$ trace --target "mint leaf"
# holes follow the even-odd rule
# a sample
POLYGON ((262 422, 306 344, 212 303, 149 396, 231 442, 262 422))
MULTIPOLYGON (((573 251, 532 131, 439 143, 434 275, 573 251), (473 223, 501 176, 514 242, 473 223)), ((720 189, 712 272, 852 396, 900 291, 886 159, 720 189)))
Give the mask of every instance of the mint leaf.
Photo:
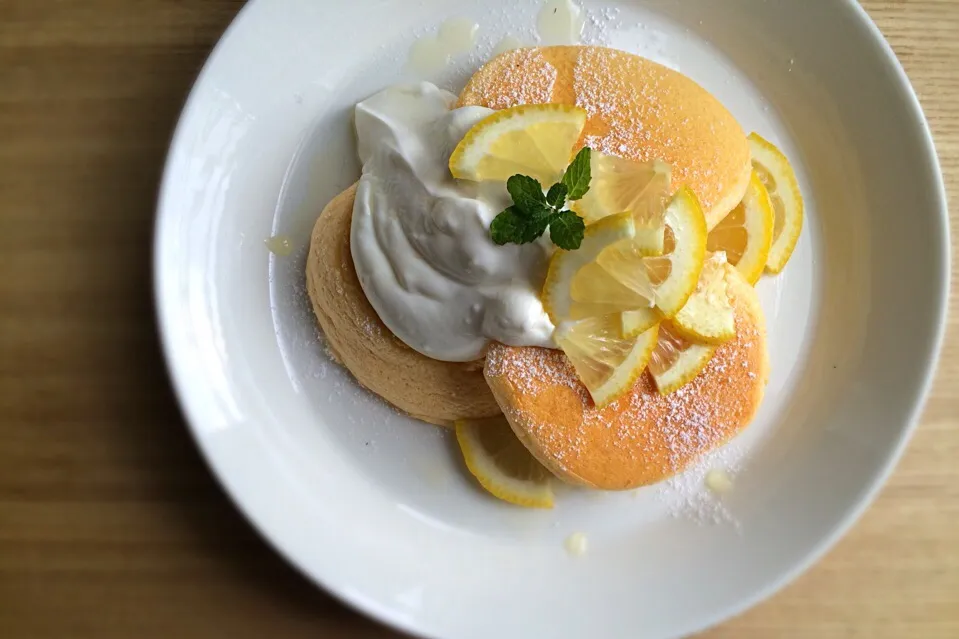
POLYGON ((549 190, 546 196, 546 200, 548 205, 558 209, 564 205, 568 194, 568 188, 565 184, 559 183, 555 183, 549 190))
POLYGON ((549 229, 551 239, 554 244, 566 250, 574 250, 580 247, 584 235, 585 221, 573 211, 561 210, 568 200, 578 200, 589 191, 590 173, 590 148, 583 147, 568 167, 561 182, 551 186, 545 195, 541 183, 534 178, 519 174, 511 176, 507 181, 507 189, 513 201, 512 205, 496 216, 490 225, 491 238, 497 246, 509 243, 524 244, 535 241, 549 229))
POLYGON ((517 243, 522 244, 533 242, 545 233, 550 223, 552 218, 555 214, 552 209, 544 207, 525 220, 525 226, 522 232, 520 239, 517 243))
POLYGON ((549 226, 550 238, 554 244, 563 249, 568 250, 574 250, 579 248, 583 239, 585 227, 583 219, 572 211, 566 210, 556 214, 551 220, 549 226))
POLYGON ((546 230, 555 214, 551 208, 544 206, 538 207, 530 213, 523 213, 515 206, 511 206, 496 216, 490 226, 491 238, 496 245, 503 245, 508 243, 523 244, 532 242, 539 238, 546 230))
POLYGON ((526 221, 521 215, 517 214, 514 207, 509 207, 495 217, 490 226, 491 238, 496 245, 504 245, 508 243, 520 243, 520 239, 523 237, 526 226, 526 221))
POLYGON ((539 209, 547 205, 547 200, 544 194, 540 182, 531 177, 522 175, 514 175, 507 180, 507 189, 514 202, 514 206, 520 214, 524 214, 531 215, 539 209))
POLYGON ((589 184, 591 179, 590 162, 591 151, 589 147, 583 147, 576 156, 568 167, 562 179, 562 183, 568 188, 568 200, 580 200, 589 190, 589 184))

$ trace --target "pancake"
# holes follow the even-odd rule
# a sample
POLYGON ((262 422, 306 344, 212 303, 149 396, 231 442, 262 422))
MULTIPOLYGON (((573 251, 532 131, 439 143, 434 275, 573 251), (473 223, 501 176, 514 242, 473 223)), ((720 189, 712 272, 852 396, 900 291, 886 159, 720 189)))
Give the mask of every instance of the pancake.
POLYGON ((458 106, 476 105, 499 109, 523 104, 552 102, 578 105, 587 111, 589 118, 579 143, 608 154, 641 161, 660 159, 672 165, 672 187, 689 186, 701 201, 710 230, 743 199, 751 173, 750 153, 745 134, 735 119, 717 99, 686 76, 644 58, 609 48, 590 46, 555 46, 512 50, 500 55, 478 69, 461 94, 458 106))
POLYGON ((668 396, 661 396, 647 370, 626 395, 598 410, 562 351, 539 348, 518 348, 497 344, 489 348, 484 374, 513 430, 533 455, 559 478, 578 485, 607 490, 628 489, 655 483, 684 470, 702 454, 728 441, 750 423, 760 405, 768 375, 768 357, 763 313, 754 289, 732 267, 727 265, 728 290, 736 315, 736 338, 720 346, 705 369, 691 382, 668 396))
POLYGON ((352 373, 359 383, 401 410, 420 420, 439 425, 451 425, 456 419, 489 417, 500 413, 499 409, 483 377, 483 362, 444 362, 428 358, 409 348, 387 329, 365 297, 356 274, 350 248, 350 227, 356 190, 354 185, 333 199, 322 212, 315 224, 311 239, 306 271, 307 287, 314 311, 334 357, 352 373))

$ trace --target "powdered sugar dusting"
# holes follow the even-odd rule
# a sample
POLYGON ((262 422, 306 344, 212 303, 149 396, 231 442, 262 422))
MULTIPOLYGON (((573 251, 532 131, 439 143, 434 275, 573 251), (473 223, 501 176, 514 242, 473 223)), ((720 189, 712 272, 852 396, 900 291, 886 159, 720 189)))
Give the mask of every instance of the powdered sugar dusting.
POLYGON ((583 399, 588 398, 588 393, 579 380, 562 351, 540 348, 511 348, 495 346, 490 349, 486 359, 485 374, 489 377, 508 376, 511 382, 518 391, 524 394, 535 394, 546 385, 560 385, 579 391, 583 399))
POLYGON ((705 455, 684 472, 669 479, 658 486, 657 499, 668 503, 668 514, 674 517, 688 519, 700 524, 730 524, 739 529, 741 524, 724 502, 725 495, 709 489, 707 478, 711 473, 720 472, 730 481, 741 471, 743 451, 732 445, 711 452, 705 455))
POLYGON ((574 87, 577 105, 585 109, 591 118, 600 118, 603 124, 602 133, 591 135, 586 142, 603 152, 643 161, 654 159, 646 156, 649 150, 647 146, 635 142, 654 138, 669 141, 669 134, 649 126, 643 127, 643 122, 656 122, 660 120, 658 115, 662 108, 660 83, 664 74, 641 74, 645 82, 636 82, 636 59, 622 52, 606 49, 586 49, 581 52, 574 69, 574 87), (626 73, 612 73, 613 68, 626 70, 626 73))
POLYGON ((533 49, 516 49, 502 54, 506 65, 502 75, 492 77, 487 75, 481 76, 480 80, 468 88, 474 95, 473 103, 482 104, 493 109, 501 109, 524 104, 533 104, 546 103, 551 100, 558 70, 537 51, 533 49))
POLYGON ((714 117, 699 107, 697 101, 690 97, 696 89, 680 82, 671 70, 613 49, 594 48, 581 51, 574 70, 574 88, 577 104, 586 110, 591 119, 585 144, 604 153, 644 162, 660 158, 675 167, 674 182, 693 185, 708 208, 723 194, 726 184, 721 180, 713 179, 714 167, 722 167, 723 145, 703 145, 700 131, 707 123, 711 134, 719 135, 731 124, 727 119, 714 117), (674 96, 678 91, 683 97, 674 96))

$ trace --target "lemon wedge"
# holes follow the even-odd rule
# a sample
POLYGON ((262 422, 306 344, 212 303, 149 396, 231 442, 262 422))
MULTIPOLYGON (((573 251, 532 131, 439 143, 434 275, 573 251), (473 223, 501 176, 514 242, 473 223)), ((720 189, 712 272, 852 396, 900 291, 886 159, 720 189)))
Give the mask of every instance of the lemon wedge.
POLYGON ((621 331, 624 337, 633 337, 648 330, 658 323, 663 319, 661 314, 654 308, 645 308, 628 311, 620 313, 621 331))
POLYGON ((720 344, 736 336, 734 311, 727 293, 727 282, 725 277, 727 265, 725 253, 720 252, 712 254, 706 259, 695 291, 684 306, 672 319, 672 328, 683 337, 693 341, 711 344, 720 344))
POLYGON ((455 148, 449 160, 449 168, 454 178, 478 181, 505 181, 514 174, 522 174, 535 178, 547 186, 560 180, 570 161, 573 147, 579 138, 587 119, 586 111, 578 107, 561 104, 537 104, 519 106, 494 112, 473 126, 455 148))
POLYGON ((674 195, 665 213, 664 255, 649 257, 650 252, 635 236, 635 219, 629 212, 605 217, 587 227, 583 244, 576 252, 557 252, 551 260, 543 294, 544 306, 554 324, 564 321, 627 312, 623 319, 623 333, 628 336, 634 336, 647 330, 655 321, 677 314, 695 290, 705 257, 706 231, 705 219, 698 201, 688 188, 683 188, 674 195))
POLYGON ((501 415, 493 418, 456 421, 455 426, 456 438, 468 469, 487 492, 504 501, 517 505, 532 508, 552 508, 554 503, 550 474, 528 451, 513 432, 505 417, 501 415))
POLYGON ((628 211, 634 218, 637 239, 654 254, 662 254, 664 235, 663 213, 670 197, 670 166, 660 160, 648 162, 637 162, 593 151, 591 155, 590 165, 591 173, 590 189, 581 199, 573 203, 572 209, 582 216, 587 225, 609 215, 628 211))
POLYGON ((716 346, 696 344, 682 338, 672 326, 665 323, 660 326, 658 343, 650 358, 649 370, 661 395, 666 395, 674 392, 694 379, 706 366, 715 352, 716 346))
POLYGON ((634 225, 632 217, 627 212, 604 218, 586 228, 580 248, 574 251, 557 250, 551 258, 541 298, 545 309, 554 325, 567 321, 618 313, 625 308, 640 308, 648 305, 648 299, 634 293, 611 278, 601 270, 596 268, 595 261, 602 251, 614 244, 634 238, 634 225), (587 293, 574 297, 572 289, 574 279, 585 271, 579 281, 586 282, 587 293))
POLYGON ((803 200, 794 171, 789 162, 779 149, 756 133, 752 133, 748 136, 754 169, 769 195, 774 215, 774 222, 771 246, 765 267, 771 273, 779 273, 785 266, 791 256, 802 230, 804 213, 803 200))
POLYGON ((597 407, 602 407, 620 397, 630 389, 645 369, 657 343, 658 324, 635 337, 624 338, 621 331, 621 321, 619 315, 607 315, 563 324, 556 331, 553 338, 567 356, 575 369, 580 380, 590 393, 597 407))
POLYGON ((711 252, 724 252, 729 263, 735 266, 747 281, 753 285, 758 281, 767 263, 772 243, 774 223, 774 215, 770 197, 760 178, 758 171, 754 170, 742 202, 727 215, 707 236, 707 250, 711 252))
MULTIPOLYGON (((596 261, 597 265, 630 291, 640 300, 649 300, 644 306, 648 307, 654 305, 663 316, 668 318, 677 314, 695 290, 705 257, 707 236, 705 218, 700 204, 690 189, 684 187, 674 195, 665 212, 665 230, 662 256, 649 257, 635 243, 623 242, 614 245, 601 252, 596 261)), ((624 310, 641 310, 641 305, 619 309, 624 310)), ((577 282, 573 282, 573 295, 577 296, 577 282)))

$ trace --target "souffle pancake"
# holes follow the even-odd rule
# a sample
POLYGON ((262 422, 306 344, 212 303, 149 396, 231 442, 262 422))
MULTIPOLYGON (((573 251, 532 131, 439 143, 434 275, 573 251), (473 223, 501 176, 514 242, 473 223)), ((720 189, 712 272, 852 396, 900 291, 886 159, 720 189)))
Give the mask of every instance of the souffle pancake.
POLYGON ((755 291, 733 268, 727 265, 728 292, 735 314, 736 337, 718 347, 703 371, 692 381, 671 394, 661 395, 650 373, 646 371, 625 395, 598 409, 561 350, 494 345, 487 356, 485 372, 487 380, 516 435, 540 463, 566 482, 606 490, 622 490, 655 483, 679 472, 704 453, 726 442, 751 422, 762 400, 769 369, 764 316, 755 291))

